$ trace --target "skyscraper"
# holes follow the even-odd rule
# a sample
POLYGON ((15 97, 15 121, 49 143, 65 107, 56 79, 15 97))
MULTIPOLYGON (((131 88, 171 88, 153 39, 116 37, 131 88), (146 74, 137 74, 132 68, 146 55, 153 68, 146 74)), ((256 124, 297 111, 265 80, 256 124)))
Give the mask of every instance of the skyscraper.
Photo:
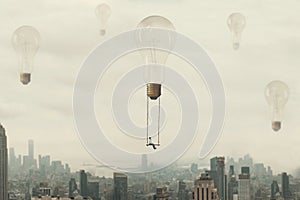
POLYGON ((234 165, 230 165, 230 167, 228 175, 229 179, 228 186, 228 200, 233 200, 233 195, 236 194, 237 194, 238 188, 238 182, 237 182, 234 170, 234 165))
POLYGON ((92 198, 93 200, 97 200, 101 199, 99 197, 99 183, 98 181, 94 181, 92 182, 88 182, 88 196, 92 198))
POLYGON ((78 190, 77 189, 77 186, 75 178, 71 178, 69 182, 69 197, 74 197, 74 193, 73 195, 74 191, 78 190))
POLYGON ((194 186, 194 200, 216 200, 218 199, 218 195, 217 190, 214 186, 214 181, 210 178, 208 174, 207 173, 205 174, 201 174, 200 178, 195 181, 194 186))
POLYGON ((9 155, 8 174, 13 176, 15 173, 17 169, 17 160, 15 154, 14 148, 10 147, 12 148, 9 148, 9 155))
POLYGON ((271 200, 276 200, 276 195, 280 193, 279 187, 277 181, 273 180, 272 184, 271 185, 271 200))
POLYGON ((241 170, 241 174, 239 175, 238 192, 238 199, 241 200, 250 200, 250 168, 248 167, 242 167, 241 170))
POLYGON ((9 148, 9 166, 11 167, 15 167, 16 163, 16 159, 15 152, 14 148, 10 147, 12 148, 9 148))
POLYGON ((236 176, 234 175, 232 175, 229 180, 228 185, 228 200, 232 200, 234 199, 234 195, 237 195, 238 193, 238 181, 236 180, 236 176))
POLYGON ((49 168, 50 166, 50 156, 48 155, 44 156, 40 155, 38 156, 39 168, 42 168, 40 167, 45 166, 45 168, 49 168))
POLYGON ((221 200, 227 200, 227 177, 225 174, 225 157, 215 157, 210 160, 210 171, 207 171, 209 175, 212 179, 214 181, 214 185, 217 189, 218 193, 218 198, 221 200))
POLYGON ((234 169, 234 165, 230 165, 229 174, 228 173, 229 179, 234 175, 235 175, 234 169))
POLYGON ((282 196, 284 199, 288 199, 291 195, 290 196, 289 185, 289 177, 286 172, 283 172, 282 175, 282 181, 281 185, 282 189, 282 196))
POLYGON ((35 159, 34 158, 34 141, 32 140, 28 140, 28 155, 24 155, 23 158, 23 167, 27 170, 31 169, 35 169, 37 168, 37 164, 35 159))
POLYGON ((125 174, 121 173, 115 173, 113 174, 114 182, 114 188, 113 199, 116 200, 127 200, 127 188, 128 190, 127 176, 125 174))
POLYGON ((7 145, 7 138, 6 136, 4 127, 0 124, 0 199, 3 200, 8 200, 8 191, 7 193, 8 187, 8 164, 7 145))
POLYGON ((83 197, 87 197, 88 195, 88 184, 87 175, 84 170, 80 170, 80 195, 83 197))
POLYGON ((186 188, 186 183, 184 181, 180 180, 178 184, 178 196, 177 194, 178 200, 184 200, 188 199, 188 190, 186 188))
POLYGON ((28 154, 30 161, 31 159, 33 163, 34 157, 34 141, 33 140, 29 140, 28 143, 28 154))

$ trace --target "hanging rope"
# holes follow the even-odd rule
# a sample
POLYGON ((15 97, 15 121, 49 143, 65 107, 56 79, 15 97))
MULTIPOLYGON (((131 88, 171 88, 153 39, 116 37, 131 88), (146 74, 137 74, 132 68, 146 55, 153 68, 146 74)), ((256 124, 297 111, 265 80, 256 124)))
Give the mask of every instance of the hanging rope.
POLYGON ((149 132, 148 134, 149 130, 149 100, 148 96, 146 96, 147 100, 147 115, 146 119, 147 117, 146 121, 147 127, 147 132, 146 130, 147 133, 146 138, 146 142, 147 146, 149 143, 148 138, 149 132))
POLYGON ((151 145, 153 145, 156 150, 155 145, 160 145, 160 105, 161 107, 160 97, 158 100, 158 121, 157 128, 158 126, 157 135, 158 133, 157 140, 157 144, 151 142, 153 141, 150 141, 149 136, 149 98, 147 97, 147 109, 146 116, 147 114, 146 121, 147 126, 146 131, 146 146, 151 145))
POLYGON ((156 144, 160 145, 160 96, 159 98, 158 101, 159 99, 158 112, 158 143, 156 144))

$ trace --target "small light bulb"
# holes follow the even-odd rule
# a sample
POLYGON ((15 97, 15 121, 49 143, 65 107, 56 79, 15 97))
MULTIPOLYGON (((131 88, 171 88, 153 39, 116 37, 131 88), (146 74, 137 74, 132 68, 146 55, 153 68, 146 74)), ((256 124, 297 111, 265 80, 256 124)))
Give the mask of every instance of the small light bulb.
POLYGON ((232 34, 232 37, 233 47, 236 51, 240 46, 241 34, 245 27, 246 23, 246 19, 244 15, 240 13, 232 13, 228 18, 227 20, 227 24, 232 34))
POLYGON ((24 84, 28 84, 31 80, 31 75, 33 67, 33 60, 36 53, 39 48, 40 39, 40 35, 39 33, 34 27, 30 26, 21 26, 13 33, 12 40, 13 47, 14 47, 19 57, 20 73, 20 81, 24 84))
POLYGON ((265 93, 265 97, 270 107, 271 114, 272 128, 274 131, 278 131, 281 129, 281 125, 283 116, 283 111, 285 106, 288 101, 289 95, 289 89, 287 85, 281 81, 276 80, 271 82, 266 86, 265 93))
POLYGON ((97 6, 95 10, 95 13, 98 19, 100 28, 100 35, 103 36, 106 34, 106 28, 108 20, 110 17, 112 12, 110 6, 105 3, 102 3, 97 6))

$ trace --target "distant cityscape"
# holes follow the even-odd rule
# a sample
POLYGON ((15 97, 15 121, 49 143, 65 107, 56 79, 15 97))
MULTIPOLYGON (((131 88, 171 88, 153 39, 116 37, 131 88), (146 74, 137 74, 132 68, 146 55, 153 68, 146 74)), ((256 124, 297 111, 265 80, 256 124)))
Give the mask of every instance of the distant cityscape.
MULTIPOLYGON (((59 199, 64 200, 75 199, 79 200, 83 199, 94 200, 297 200, 300 196, 300 179, 293 176, 284 171, 279 174, 273 174, 272 168, 261 163, 254 163, 250 155, 246 155, 236 161, 232 157, 216 156, 210 159, 210 169, 199 168, 197 163, 191 163, 189 167, 179 166, 175 164, 171 166, 156 172, 140 174, 131 174, 114 172, 111 177, 98 176, 94 175, 87 171, 83 170, 72 172, 69 165, 60 161, 51 161, 50 155, 38 155, 37 160, 34 156, 34 140, 28 140, 28 155, 15 155, 15 150, 12 146, 7 151, 7 140, 4 127, 0 124, 0 200, 54 200, 59 199)), ((146 169, 149 167, 147 160, 147 155, 141 155, 141 168, 146 169)))

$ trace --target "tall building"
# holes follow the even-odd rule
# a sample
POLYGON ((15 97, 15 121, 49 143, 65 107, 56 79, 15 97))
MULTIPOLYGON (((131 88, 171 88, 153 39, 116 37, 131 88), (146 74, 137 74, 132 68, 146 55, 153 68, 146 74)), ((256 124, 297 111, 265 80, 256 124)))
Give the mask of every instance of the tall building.
POLYGON ((278 185, 277 181, 273 180, 272 184, 271 185, 271 200, 276 200, 276 196, 279 194, 280 194, 279 186, 278 185))
POLYGON ((186 184, 185 182, 181 180, 180 182, 179 180, 178 187, 178 196, 177 194, 178 200, 184 200, 188 199, 188 190, 186 188, 186 184))
POLYGON ((87 175, 84 170, 80 170, 80 195, 83 197, 87 197, 88 195, 88 186, 87 175))
POLYGON ((23 155, 23 168, 26 170, 30 169, 31 165, 31 162, 28 155, 23 155))
POLYGON ((21 167, 22 165, 22 156, 19 154, 16 161, 17 167, 21 167))
POLYGON ((34 141, 33 140, 29 140, 28 143, 28 153, 29 159, 33 161, 34 159, 34 141))
POLYGON ((264 165, 263 163, 255 163, 253 166, 253 172, 256 176, 261 177, 266 176, 267 174, 267 170, 264 165))
POLYGON ((17 161, 15 154, 14 148, 10 147, 12 148, 9 148, 9 156, 8 173, 10 177, 10 175, 14 176, 15 172, 18 170, 17 161))
POLYGON ((7 146, 7 138, 6 136, 4 127, 0 124, 0 199, 3 200, 8 200, 8 163, 7 146))
POLYGON ((28 143, 28 155, 23 156, 23 166, 25 170, 34 169, 38 168, 37 167, 36 159, 34 159, 34 144, 33 140, 29 140, 28 143))
POLYGON ((38 157, 39 168, 42 168, 40 167, 45 166, 45 168, 49 168, 50 166, 50 156, 48 155, 44 156, 40 155, 38 157))
POLYGON ((58 174, 64 173, 65 172, 64 165, 63 166, 62 161, 58 160, 59 161, 53 161, 51 162, 51 166, 53 173, 58 174))
POLYGON ((234 175, 235 175, 234 169, 234 165, 230 165, 230 167, 228 175, 229 179, 234 175))
POLYGON ((50 169, 50 156, 48 155, 46 156, 38 155, 38 159, 39 169, 42 176, 46 176, 46 174, 50 169))
POLYGON ((248 167, 242 167, 241 170, 241 174, 239 175, 238 190, 238 199, 241 200, 250 200, 251 195, 250 194, 250 168, 248 167))
POLYGON ((208 174, 207 173, 205 174, 201 174, 200 178, 195 181, 194 186, 194 192, 193 199, 196 200, 216 200, 218 199, 218 195, 217 190, 214 186, 214 181, 210 178, 208 174))
POLYGON ((125 174, 121 173, 115 173, 113 174, 114 184, 114 188, 113 199, 116 200, 127 200, 128 185, 127 180, 127 176, 125 174))
POLYGON ((290 196, 289 183, 289 177, 286 172, 283 172, 281 176, 282 180, 281 185, 282 189, 281 187, 282 191, 282 196, 284 199, 288 199, 291 195, 290 196))
POLYGON ((225 157, 215 157, 210 160, 210 171, 207 171, 209 175, 212 179, 214 182, 215 187, 217 188, 218 194, 218 198, 221 200, 227 200, 227 177, 225 174, 225 157))
POLYGON ((234 199, 234 195, 237 195, 238 193, 238 181, 237 181, 234 169, 234 165, 230 165, 229 173, 228 174, 229 178, 228 185, 228 200, 232 200, 234 199))
POLYGON ((94 181, 92 182, 88 182, 88 196, 90 197, 94 200, 100 200, 99 195, 99 183, 98 181, 94 181))
POLYGON ((12 148, 9 148, 9 166, 11 167, 15 167, 16 163, 16 159, 15 152, 14 148, 10 147, 12 148))
POLYGON ((233 173, 229 179, 228 186, 228 200, 234 200, 234 195, 237 195, 238 193, 238 180, 237 182, 236 177, 234 173, 233 173))
POLYGON ((77 186, 75 178, 71 178, 69 182, 69 197, 74 197, 74 194, 73 193, 77 190, 77 186))

